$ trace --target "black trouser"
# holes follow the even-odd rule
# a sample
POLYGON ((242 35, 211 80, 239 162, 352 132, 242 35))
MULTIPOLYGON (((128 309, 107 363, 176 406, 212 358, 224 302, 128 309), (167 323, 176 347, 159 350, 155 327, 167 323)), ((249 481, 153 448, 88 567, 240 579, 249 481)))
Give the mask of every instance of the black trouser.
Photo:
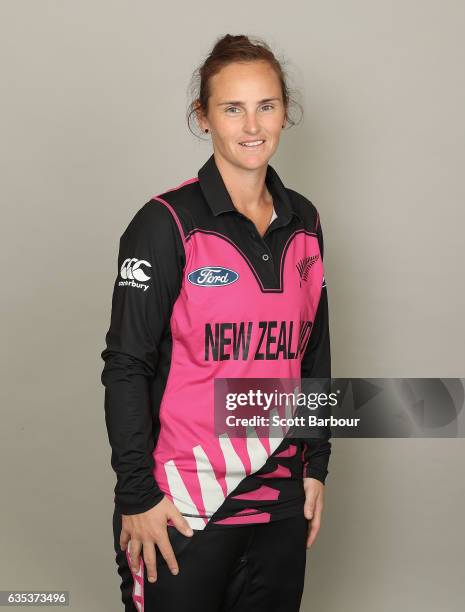
POLYGON ((168 526, 168 535, 179 565, 179 575, 172 575, 160 551, 156 548, 157 579, 155 583, 148 583, 146 567, 143 562, 143 584, 136 585, 136 595, 143 589, 143 606, 135 605, 133 597, 135 582, 127 560, 127 554, 120 549, 119 542, 121 527, 121 515, 115 507, 113 519, 114 543, 118 572, 122 579, 121 590, 126 612, 144 611, 151 612, 298 612, 303 591, 306 561, 306 542, 308 522, 303 513, 297 516, 268 523, 245 525, 219 529, 194 530, 194 535, 190 537, 182 535, 174 526, 168 526))

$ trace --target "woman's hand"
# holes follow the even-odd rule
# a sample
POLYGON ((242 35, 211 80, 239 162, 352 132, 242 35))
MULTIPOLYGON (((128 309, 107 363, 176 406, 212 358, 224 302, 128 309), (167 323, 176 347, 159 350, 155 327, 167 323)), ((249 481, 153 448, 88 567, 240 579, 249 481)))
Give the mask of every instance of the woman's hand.
POLYGON ((304 514, 306 518, 310 520, 306 545, 307 549, 312 545, 318 533, 320 526, 323 507, 324 484, 320 481, 314 478, 303 478, 303 484, 306 498, 304 506, 304 514))
POLYGON ((124 551, 131 540, 130 551, 131 564, 134 572, 138 573, 140 565, 140 551, 143 546, 143 558, 147 569, 148 581, 155 582, 157 577, 155 544, 157 545, 171 571, 175 576, 179 571, 178 564, 167 533, 167 522, 170 518, 175 527, 185 536, 192 536, 193 532, 188 523, 173 503, 165 496, 160 502, 146 512, 132 515, 122 515, 122 528, 120 538, 120 547, 124 551))

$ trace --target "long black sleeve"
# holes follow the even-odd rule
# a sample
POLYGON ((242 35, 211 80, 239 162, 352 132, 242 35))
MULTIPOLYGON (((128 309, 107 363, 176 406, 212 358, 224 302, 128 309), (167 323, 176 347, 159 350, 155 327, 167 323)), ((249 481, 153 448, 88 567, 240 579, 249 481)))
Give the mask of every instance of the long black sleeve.
POLYGON ((100 355, 105 362, 101 377, 105 390, 105 419, 112 452, 111 464, 116 474, 115 503, 122 514, 144 513, 164 498, 153 476, 154 463, 152 453, 155 444, 153 428, 153 419, 158 407, 153 405, 150 390, 157 368, 160 341, 169 323, 172 308, 180 290, 185 257, 181 236, 173 216, 166 206, 152 199, 137 212, 120 238, 118 261, 118 274, 114 284, 110 325, 106 338, 106 347, 100 355))
MULTIPOLYGON (((320 299, 309 341, 302 359, 301 368, 301 378, 320 378, 325 379, 325 391, 329 392, 331 373, 331 364, 330 345, 328 299, 326 283, 323 279, 320 299)), ((331 451, 331 444, 329 440, 332 431, 328 428, 318 428, 323 437, 315 438, 305 438, 306 447, 304 455, 305 468, 304 476, 319 479, 323 484, 328 473, 327 468, 331 451)), ((322 261, 324 248, 321 224, 318 222, 317 234, 322 261)))

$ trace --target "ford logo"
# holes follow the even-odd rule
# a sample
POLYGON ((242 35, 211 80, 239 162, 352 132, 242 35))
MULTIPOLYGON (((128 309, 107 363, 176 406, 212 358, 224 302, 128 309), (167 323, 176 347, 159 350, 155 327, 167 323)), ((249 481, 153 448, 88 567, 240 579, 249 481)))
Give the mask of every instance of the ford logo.
POLYGON ((224 286, 233 283, 239 278, 239 274, 236 272, 227 268, 219 266, 204 266, 189 273, 187 278, 194 285, 205 287, 211 287, 224 286))

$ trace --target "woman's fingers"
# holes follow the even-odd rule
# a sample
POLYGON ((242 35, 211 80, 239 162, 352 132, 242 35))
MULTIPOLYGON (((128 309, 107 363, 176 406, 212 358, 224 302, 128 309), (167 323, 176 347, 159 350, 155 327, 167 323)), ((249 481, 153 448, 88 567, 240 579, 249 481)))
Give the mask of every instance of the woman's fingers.
POLYGON ((307 548, 310 548, 314 541, 318 533, 320 526, 320 522, 315 517, 309 521, 309 527, 308 531, 307 544, 306 543, 307 548))
POLYGON ((140 555, 142 544, 140 540, 135 539, 131 539, 129 546, 129 555, 132 569, 136 574, 139 570, 140 564, 140 555))
POLYGON ((156 563, 156 552, 155 547, 153 542, 148 541, 143 543, 143 556, 147 572, 147 575, 149 582, 155 582, 157 578, 156 563))
POLYGON ((165 530, 163 535, 161 535, 157 542, 157 545, 167 564, 171 572, 175 575, 179 573, 179 569, 177 561, 175 555, 168 537, 167 531, 165 530))
POLYGON ((120 548, 124 551, 125 551, 130 540, 130 533, 123 528, 121 531, 120 536, 120 548))
MULTIPOLYGON (((320 528, 321 522, 321 516, 323 512, 323 496, 321 491, 315 497, 307 494, 307 499, 306 503, 311 502, 307 505, 311 507, 311 517, 309 521, 308 527, 307 548, 311 548, 310 547, 314 542, 320 528)), ((308 519, 307 513, 304 514, 308 519)))
POLYGON ((129 557, 132 570, 136 573, 140 570, 140 556, 142 548, 144 561, 147 568, 147 576, 150 582, 155 582, 157 578, 156 559, 156 545, 163 556, 171 572, 175 575, 179 573, 179 567, 167 532, 167 520, 170 519, 177 530, 186 536, 192 536, 193 532, 188 523, 173 503, 164 497, 160 502, 146 512, 133 515, 122 515, 122 527, 120 537, 120 546, 123 551, 129 546, 129 557))
POLYGON ((179 531, 184 535, 189 537, 193 535, 193 531, 186 520, 179 511, 171 513, 169 517, 178 531, 179 531))

